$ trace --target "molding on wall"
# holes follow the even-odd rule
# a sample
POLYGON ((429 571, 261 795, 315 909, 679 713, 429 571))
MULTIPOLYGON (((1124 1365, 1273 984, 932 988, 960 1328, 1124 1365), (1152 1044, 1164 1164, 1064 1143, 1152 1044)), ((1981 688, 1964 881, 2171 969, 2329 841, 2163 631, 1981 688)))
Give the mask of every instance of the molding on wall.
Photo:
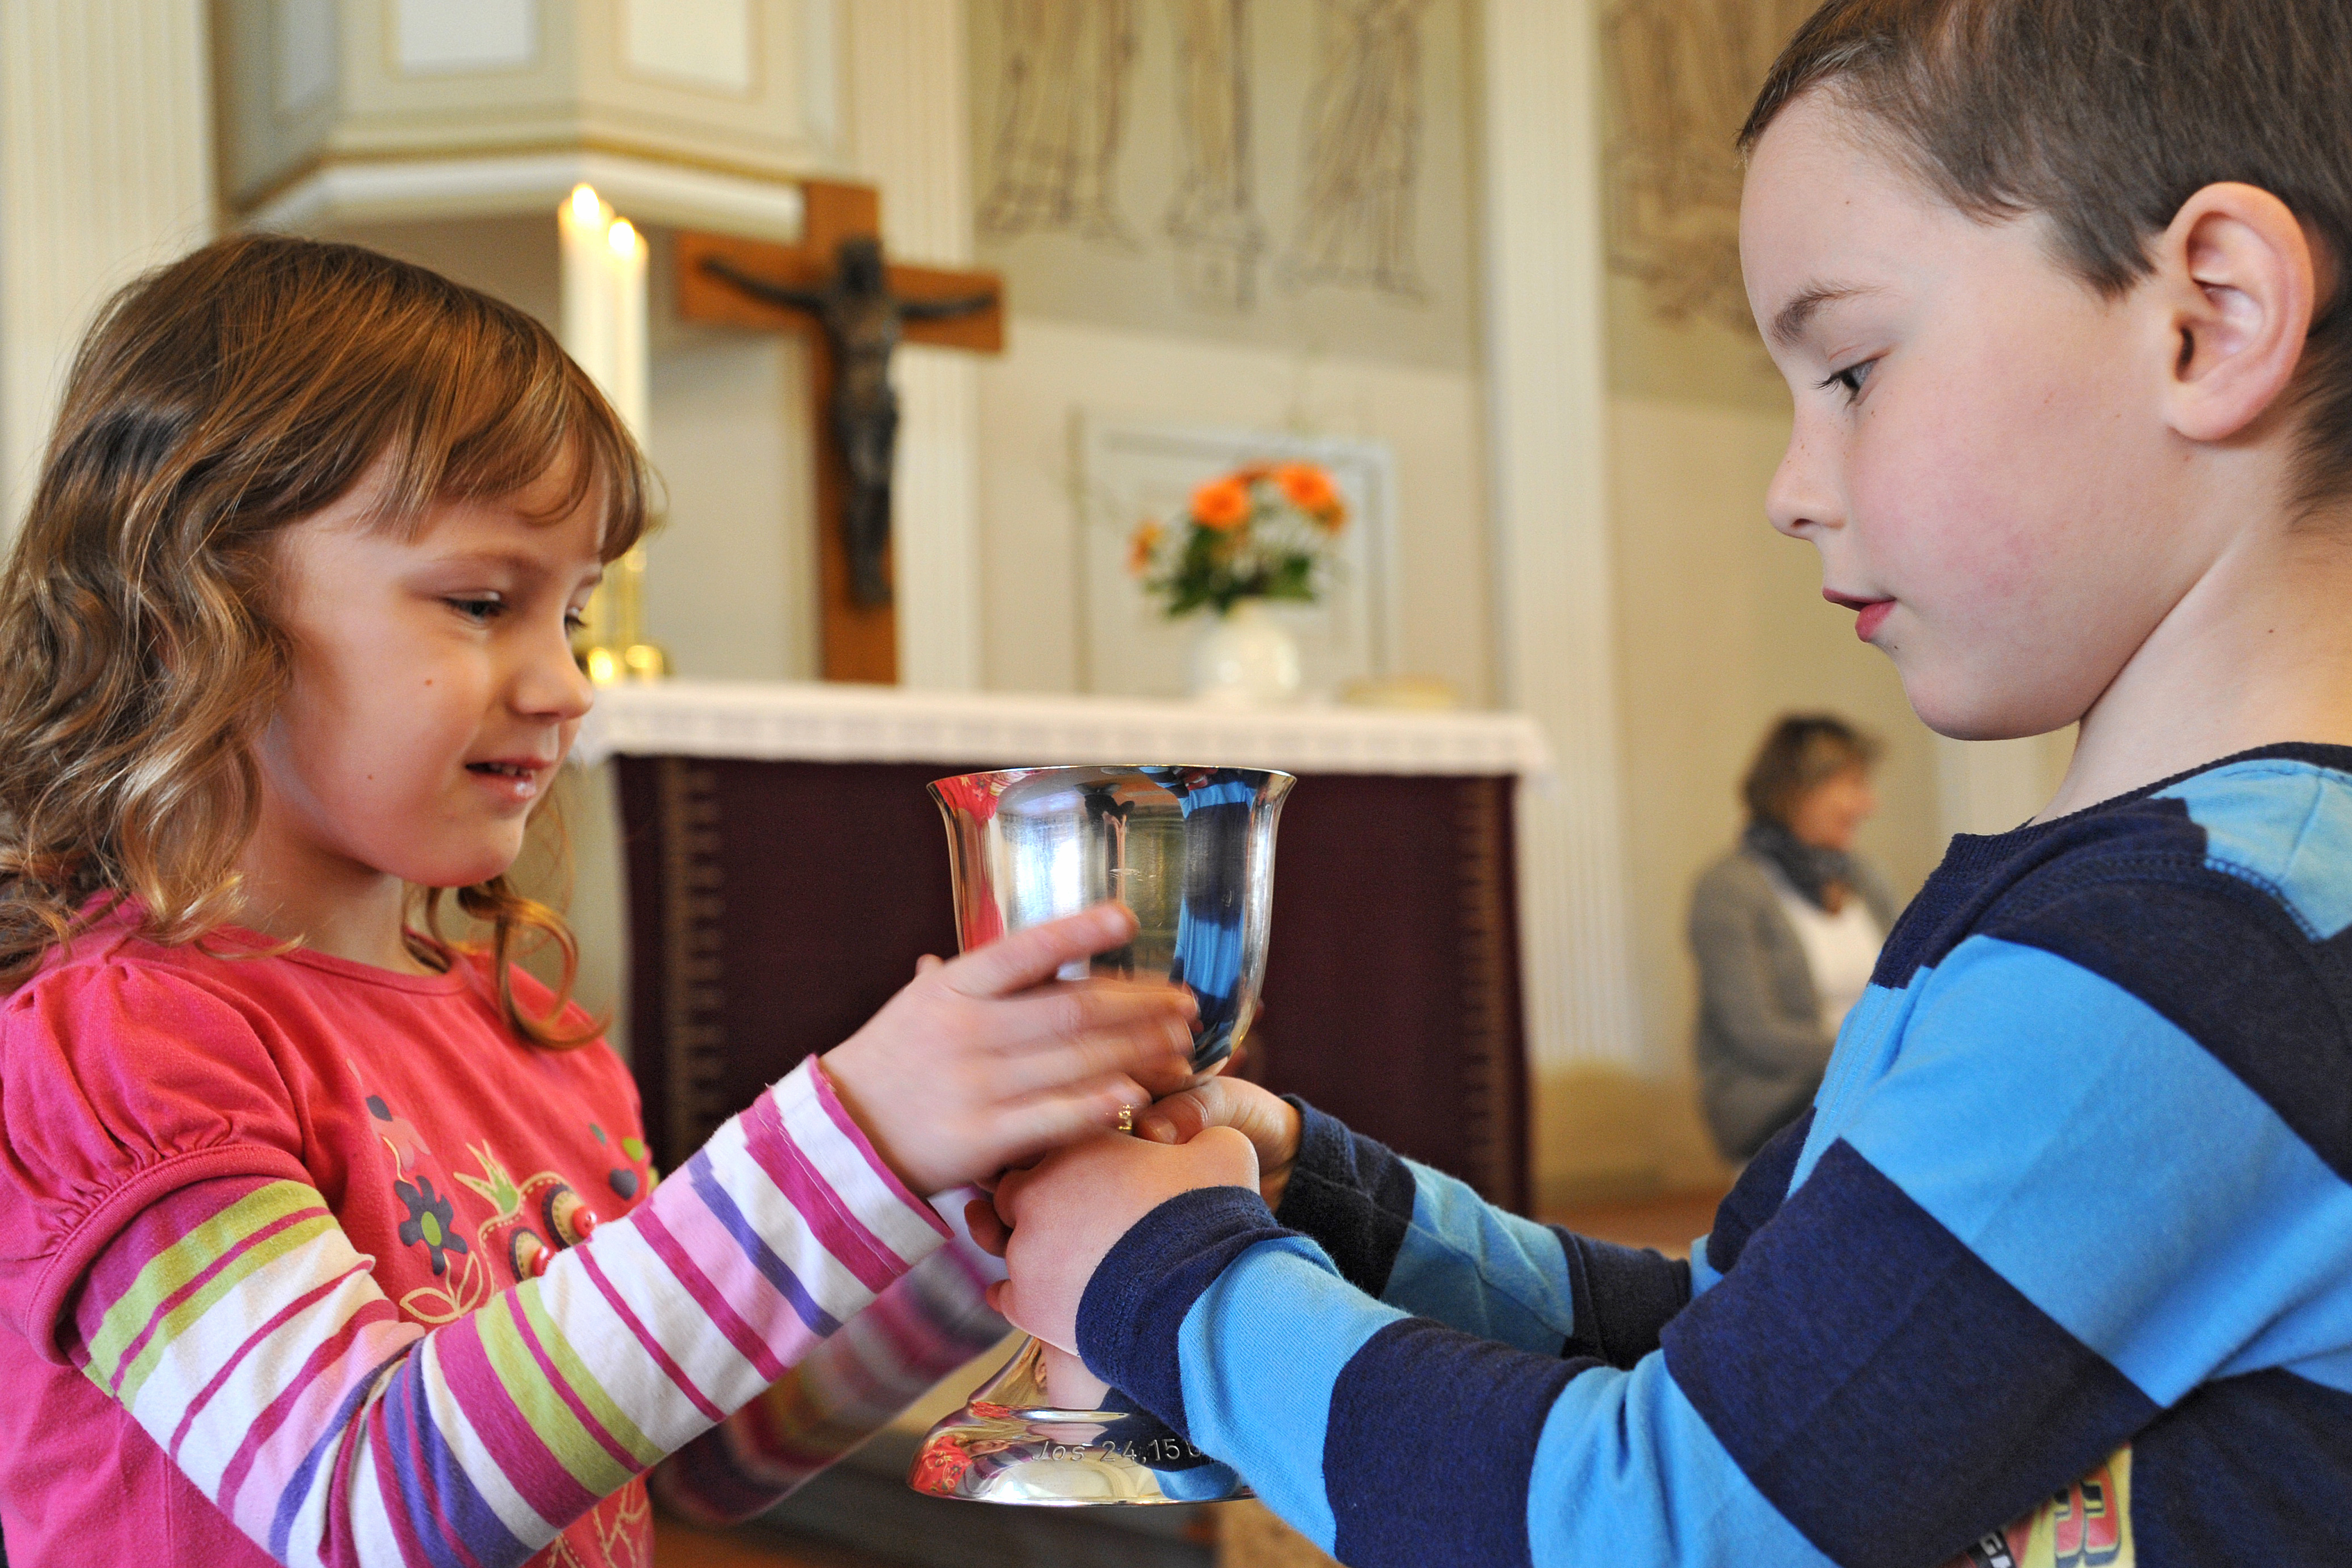
POLYGON ((68 363, 90 317, 110 292, 135 275, 208 239, 214 231, 213 133, 204 7, 200 0, 8 0, 0 11, 0 538, 13 530, 30 495, 68 363))
POLYGON ((1551 762, 1539 727, 1523 714, 1419 713, 1359 708, 1228 709, 1175 701, 1048 695, 929 691, 842 684, 675 682, 605 687, 583 725, 572 755, 590 767, 618 754, 844 762, 920 762, 1006 766, 1119 760, 1282 768, 1301 772, 1524 777, 1531 794, 1542 789, 1551 762))
POLYGON ((579 183, 590 184, 620 213, 636 221, 712 228, 788 243, 798 240, 803 219, 800 185, 614 152, 568 150, 536 154, 335 160, 316 166, 248 214, 244 223, 256 228, 310 233, 346 224, 458 215, 546 214, 579 183))
POLYGON ((1622 815, 1606 455, 1604 273, 1596 25, 1591 0, 1488 0, 1483 10, 1485 86, 1486 340, 1500 674, 1506 701, 1543 725, 1559 762, 1550 787, 1527 791, 1520 832, 1524 963, 1530 1062, 1538 1074, 1588 1062, 1649 1070, 1637 1025, 1622 815))
MULTIPOLYGON (((879 187, 886 248, 898 260, 952 267, 969 267, 972 253, 964 0, 860 0, 848 8, 845 53, 850 167, 879 187)), ((903 411, 893 499, 899 680, 909 686, 942 689, 977 688, 982 672, 978 369, 968 353, 909 348, 898 358, 897 378, 903 411)))

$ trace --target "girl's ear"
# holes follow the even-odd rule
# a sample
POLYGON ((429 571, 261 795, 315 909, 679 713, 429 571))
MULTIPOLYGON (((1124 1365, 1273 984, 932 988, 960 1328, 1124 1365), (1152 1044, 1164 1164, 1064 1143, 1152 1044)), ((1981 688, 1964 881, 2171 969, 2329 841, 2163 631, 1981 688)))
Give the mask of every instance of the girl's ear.
POLYGON ((2209 185, 2190 197, 2158 244, 2156 282, 2175 355, 2165 392, 2167 423, 2190 441, 2215 442, 2234 438, 2279 404, 2294 381, 2330 265, 2284 201, 2259 187, 2231 183, 2209 185))

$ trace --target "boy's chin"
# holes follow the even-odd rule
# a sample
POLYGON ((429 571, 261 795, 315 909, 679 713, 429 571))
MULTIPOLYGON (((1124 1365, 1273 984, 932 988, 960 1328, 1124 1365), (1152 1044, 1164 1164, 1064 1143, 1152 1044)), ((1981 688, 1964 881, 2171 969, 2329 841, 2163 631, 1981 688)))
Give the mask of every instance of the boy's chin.
POLYGON ((1995 682, 1956 678, 1948 672, 1920 671, 1898 665, 1906 695, 1916 714, 1929 729, 1949 739, 1967 741, 2011 740, 2044 735, 2074 722, 2077 714, 2065 711, 2067 705, 2046 692, 2020 692, 1995 682))

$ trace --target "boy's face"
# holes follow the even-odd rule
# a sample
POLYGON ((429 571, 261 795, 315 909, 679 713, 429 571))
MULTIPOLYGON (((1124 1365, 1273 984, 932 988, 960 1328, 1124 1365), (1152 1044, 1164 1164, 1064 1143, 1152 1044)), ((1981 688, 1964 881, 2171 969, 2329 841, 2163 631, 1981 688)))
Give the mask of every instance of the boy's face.
POLYGON ((1773 526, 1820 549, 1827 596, 1858 610, 1857 633, 1892 657, 1920 717, 1945 735, 1978 739, 2042 733, 2079 718, 2195 580, 2212 542, 2163 526, 2168 487, 2186 455, 2163 421, 2158 394, 2173 344, 2133 296, 2107 303, 2053 263, 2041 216, 1990 225, 1951 209, 1850 129, 1852 122, 1817 90, 1785 110, 1757 147, 1744 193, 1740 247, 1752 308, 1795 398, 1793 437, 1767 497, 1773 526))

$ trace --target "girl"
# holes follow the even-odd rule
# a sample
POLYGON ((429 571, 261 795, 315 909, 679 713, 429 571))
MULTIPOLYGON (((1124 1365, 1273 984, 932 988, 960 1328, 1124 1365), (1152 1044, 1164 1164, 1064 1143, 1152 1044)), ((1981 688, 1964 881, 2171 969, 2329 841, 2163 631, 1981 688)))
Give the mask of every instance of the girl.
MULTIPOLYGON (((646 526, 643 459, 593 385, 530 318, 422 270, 352 247, 249 236, 201 250, 118 296, 85 342, 0 600, 0 1378, 16 1406, 0 1430, 0 1525, 15 1562, 645 1563, 651 1544, 642 1476, 842 1334, 825 1379, 860 1421, 992 1328, 954 1270, 909 1277, 952 1233, 925 1200, 1094 1129, 1181 1078, 1191 1003, 1171 989, 1046 984, 1061 964, 1126 940, 1132 921, 1114 906, 1021 934, 919 975, 849 1041, 793 1071, 655 1188, 629 1077, 567 995, 572 948, 560 920, 504 880, 591 698, 567 641, 600 572, 646 526), (562 944, 567 980, 551 994, 507 962, 532 933, 562 944), (482 952, 441 935, 446 891, 489 936, 482 952), (857 1327, 875 1302, 934 1334, 857 1327)), ((842 1444, 803 1398, 774 1402, 726 1445, 782 1479, 842 1444)))

